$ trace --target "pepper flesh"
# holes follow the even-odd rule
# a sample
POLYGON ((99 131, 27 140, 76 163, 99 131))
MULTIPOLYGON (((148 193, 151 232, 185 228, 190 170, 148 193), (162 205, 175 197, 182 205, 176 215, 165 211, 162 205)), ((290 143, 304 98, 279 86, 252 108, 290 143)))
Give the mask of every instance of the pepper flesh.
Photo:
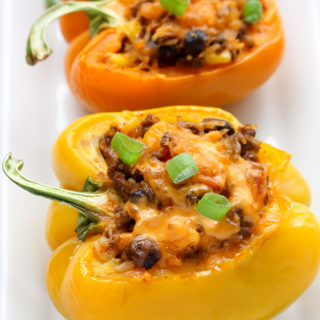
MULTIPOLYGON (((291 164, 287 165, 289 158, 287 154, 266 145, 261 156, 264 161, 277 168, 276 177, 271 175, 272 180, 279 183, 278 192, 274 195, 281 210, 273 213, 281 218, 266 228, 263 234, 254 240, 237 255, 225 260, 219 267, 209 268, 204 272, 169 273, 164 277, 147 275, 127 277, 114 273, 112 260, 102 264, 93 253, 93 243, 97 237, 89 237, 82 243, 75 238, 76 211, 61 204, 51 203, 47 223, 47 239, 52 248, 59 246, 54 252, 48 266, 47 277, 47 285, 50 296, 57 309, 68 319, 82 320, 91 319, 178 319, 247 319, 267 319, 276 314, 295 300, 313 280, 318 270, 320 257, 320 236, 319 225, 306 205, 294 201, 308 203, 310 198, 309 190, 301 175, 291 164), (300 192, 295 191, 298 184, 300 192)), ((131 113, 125 111, 121 113, 109 113, 86 116, 71 124, 60 136, 53 148, 53 164, 55 172, 63 187, 80 190, 88 174, 94 179, 100 173, 105 173, 107 169, 104 159, 98 151, 98 141, 114 120, 121 121, 129 121, 133 118, 131 113)), ((169 107, 151 110, 154 115, 169 121, 176 121, 176 115, 183 115, 184 120, 200 121, 204 118, 211 117, 225 119, 236 129, 241 124, 230 114, 219 109, 198 107, 169 107)), ((151 111, 141 111, 133 114, 143 118, 151 111)))

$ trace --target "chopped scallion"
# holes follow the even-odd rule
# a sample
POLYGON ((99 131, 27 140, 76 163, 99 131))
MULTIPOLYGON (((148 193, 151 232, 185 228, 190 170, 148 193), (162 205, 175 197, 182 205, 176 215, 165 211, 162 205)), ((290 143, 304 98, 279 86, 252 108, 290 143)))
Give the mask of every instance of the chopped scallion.
POLYGON ((206 193, 197 204, 196 209, 198 212, 204 216, 214 220, 219 221, 224 217, 229 210, 231 206, 227 198, 221 195, 213 193, 206 193))
POLYGON ((160 0, 161 5, 169 12, 176 16, 182 16, 186 10, 190 2, 190 0, 160 0))
POLYGON ((181 153, 173 158, 167 162, 166 169, 170 177, 174 184, 177 184, 191 177, 199 172, 197 165, 191 155, 187 153, 181 153))
POLYGON ((263 10, 261 2, 258 0, 248 0, 244 5, 243 9, 244 19, 247 23, 253 23, 257 22, 262 18, 263 10))
POLYGON ((129 165, 131 165, 137 162, 145 146, 143 143, 129 137, 119 132, 117 132, 112 139, 111 144, 111 145, 113 149, 118 155, 121 160, 125 163, 129 165))

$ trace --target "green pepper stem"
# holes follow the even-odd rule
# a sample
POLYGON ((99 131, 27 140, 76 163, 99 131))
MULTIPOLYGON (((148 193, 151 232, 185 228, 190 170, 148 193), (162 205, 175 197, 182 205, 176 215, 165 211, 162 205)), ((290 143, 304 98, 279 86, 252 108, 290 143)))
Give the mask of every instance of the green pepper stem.
POLYGON ((114 216, 109 212, 102 207, 106 203, 107 192, 102 193, 82 192, 78 192, 55 187, 47 186, 31 180, 23 176, 20 171, 23 166, 23 161, 14 159, 10 153, 5 158, 2 165, 4 173, 6 174, 9 179, 22 188, 36 195, 61 202, 73 207, 80 211, 87 217, 93 221, 100 221, 99 214, 114 216))
POLYGON ((45 0, 45 4, 47 8, 49 8, 56 4, 61 2, 61 0, 45 0))
POLYGON ((91 2, 77 1, 62 2, 50 7, 50 8, 36 20, 31 29, 28 39, 26 51, 26 60, 29 65, 33 65, 46 58, 52 53, 52 49, 46 42, 44 34, 47 27, 51 22, 60 17, 67 14, 81 11, 94 12, 100 15, 106 21, 102 26, 111 27, 119 25, 123 19, 113 11, 105 7, 113 0, 103 0, 91 2))

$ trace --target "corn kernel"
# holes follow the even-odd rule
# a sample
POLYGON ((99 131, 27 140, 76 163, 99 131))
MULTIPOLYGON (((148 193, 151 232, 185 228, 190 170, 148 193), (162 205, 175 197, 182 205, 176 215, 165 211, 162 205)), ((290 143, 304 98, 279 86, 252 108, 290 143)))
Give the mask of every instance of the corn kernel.
POLYGON ((110 53, 109 55, 109 59, 107 60, 112 63, 122 67, 126 67, 129 66, 131 61, 130 60, 126 55, 119 53, 110 53))
POLYGON ((211 52, 209 49, 205 54, 205 59, 207 63, 213 65, 218 64, 222 64, 231 62, 232 58, 231 53, 229 50, 225 50, 219 53, 211 52))

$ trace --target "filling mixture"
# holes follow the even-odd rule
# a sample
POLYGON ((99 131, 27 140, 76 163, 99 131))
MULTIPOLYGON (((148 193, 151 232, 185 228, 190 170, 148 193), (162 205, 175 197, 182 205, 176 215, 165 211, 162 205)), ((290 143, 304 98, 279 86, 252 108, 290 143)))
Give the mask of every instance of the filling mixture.
POLYGON ((201 263, 217 252, 222 251, 229 252, 244 244, 255 236, 255 227, 262 216, 269 201, 268 175, 266 166, 258 161, 260 143, 255 137, 255 126, 247 125, 234 129, 228 121, 217 119, 203 119, 201 123, 187 122, 179 118, 173 123, 159 119, 153 115, 148 115, 142 122, 136 119, 117 127, 112 125, 100 140, 99 148, 108 166, 107 176, 100 177, 107 189, 110 190, 106 206, 113 212, 113 217, 103 217, 104 228, 103 235, 94 243, 94 252, 100 261, 107 261, 111 258, 118 259, 121 270, 148 270, 155 266, 157 270, 177 268, 188 262, 201 263))
POLYGON ((104 58, 106 62, 126 67, 136 67, 141 70, 148 71, 152 68, 160 68, 174 66, 198 68, 206 66, 213 66, 232 62, 244 52, 252 49, 255 45, 254 35, 262 32, 263 26, 259 21, 262 15, 267 9, 267 1, 251 0, 192 0, 182 15, 178 16, 171 13, 164 8, 165 1, 155 0, 146 1, 136 0, 120 0, 126 6, 125 17, 128 22, 117 30, 117 37, 113 52, 106 54, 104 58))

